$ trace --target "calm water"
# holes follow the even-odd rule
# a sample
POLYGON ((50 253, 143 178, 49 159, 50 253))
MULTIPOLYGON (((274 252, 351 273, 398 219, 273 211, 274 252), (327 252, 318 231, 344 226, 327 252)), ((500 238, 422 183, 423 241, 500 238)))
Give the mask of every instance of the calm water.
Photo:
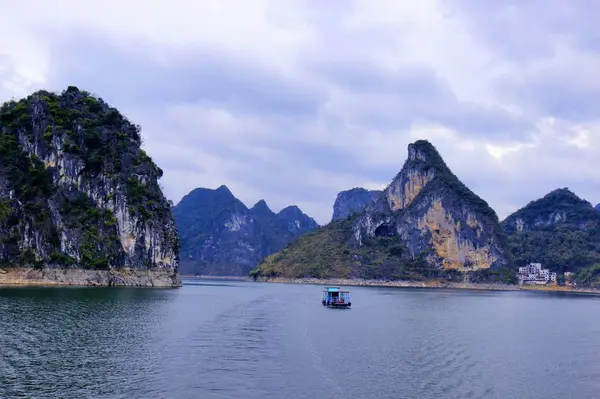
POLYGON ((0 288, 0 398, 77 398, 324 398, 330 395, 347 398, 597 398, 600 391, 600 297, 561 294, 406 289, 352 288, 353 306, 351 310, 326 309, 320 305, 320 287, 233 282, 189 281, 179 290, 111 288, 0 288))

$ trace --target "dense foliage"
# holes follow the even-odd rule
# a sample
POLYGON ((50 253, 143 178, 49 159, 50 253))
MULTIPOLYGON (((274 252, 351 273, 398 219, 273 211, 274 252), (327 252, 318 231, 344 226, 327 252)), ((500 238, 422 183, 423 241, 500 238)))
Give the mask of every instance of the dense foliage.
POLYGON ((531 202, 526 206, 506 218, 502 223, 505 230, 509 234, 509 248, 517 266, 522 266, 532 262, 538 262, 556 272, 575 271, 600 263, 600 213, 595 210, 590 203, 580 198, 567 189, 563 188, 555 190, 540 199, 531 202), (519 232, 517 225, 521 226, 519 232))
POLYGON ((516 264, 522 266, 532 262, 542 263, 545 267, 557 272, 574 271, 600 262, 600 231, 596 228, 583 230, 571 225, 557 225, 542 229, 513 234, 509 238, 509 248, 516 264))
MULTIPOLYGON (((102 100, 71 85, 60 94, 39 91, 20 101, 10 101, 0 106, 0 201, 1 258, 4 264, 33 265, 40 268, 45 264, 105 269, 122 263, 124 254, 119 241, 116 217, 109 208, 118 206, 115 195, 124 187, 130 214, 144 224, 170 217, 170 206, 163 196, 156 181, 163 173, 141 148, 140 127, 133 124, 102 100), (65 239, 73 243, 70 248, 64 248, 65 239), (93 193, 96 198, 92 200, 88 193, 93 193)), ((169 238, 171 246, 178 247, 176 231, 169 238)))
POLYGON ((419 194, 419 196, 426 196, 433 190, 438 190, 438 186, 445 186, 470 207, 477 214, 486 216, 492 221, 498 222, 498 218, 496 212, 491 208, 487 202, 473 192, 450 170, 437 150, 431 143, 426 140, 419 140, 412 144, 414 147, 426 154, 426 160, 408 160, 403 167, 416 168, 422 167, 427 168, 433 168, 435 172, 435 178, 437 185, 427 185, 419 194))

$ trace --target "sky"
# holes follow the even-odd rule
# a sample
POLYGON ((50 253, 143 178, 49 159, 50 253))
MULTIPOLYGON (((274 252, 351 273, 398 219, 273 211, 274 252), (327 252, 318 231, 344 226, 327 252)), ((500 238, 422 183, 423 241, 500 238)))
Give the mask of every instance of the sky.
POLYGON ((176 203, 195 187, 216 188, 224 184, 249 207, 263 198, 275 212, 293 203, 322 224, 329 222, 337 192, 355 187, 383 189, 401 168, 407 156, 407 145, 419 139, 430 140, 456 175, 496 210, 500 219, 554 189, 567 187, 593 204, 600 202, 600 32, 596 22, 597 0, 543 0, 490 2, 477 0, 327 0, 143 0, 0 0, 0 101, 23 97, 41 88, 59 92, 71 84, 103 98, 141 128, 145 150, 165 172, 161 181, 165 195, 176 203))

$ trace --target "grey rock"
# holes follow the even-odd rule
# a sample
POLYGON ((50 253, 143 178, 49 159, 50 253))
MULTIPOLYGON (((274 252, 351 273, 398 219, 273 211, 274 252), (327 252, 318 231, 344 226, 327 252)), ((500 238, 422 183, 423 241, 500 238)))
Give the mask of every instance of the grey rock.
MULTIPOLYGON (((0 110, 0 232, 3 238, 0 243, 0 260, 4 267, 34 267, 38 269, 96 269, 109 274, 116 270, 153 271, 177 276, 179 260, 179 239, 170 206, 157 183, 163 172, 141 148, 140 129, 102 100, 71 86, 59 95, 45 91, 39 91, 20 101, 4 103, 0 110)), ((134 282, 126 279, 116 283, 134 282)))
POLYGON ((408 157, 401 170, 380 196, 368 205, 365 211, 354 224, 352 238, 349 243, 355 247, 364 245, 373 240, 386 237, 399 239, 404 248, 405 257, 413 258, 420 257, 428 264, 439 268, 466 271, 504 267, 510 263, 506 253, 505 238, 495 212, 486 202, 471 191, 451 172, 434 146, 424 139, 408 145, 408 157))
POLYGON ((357 213, 364 211, 368 205, 375 201, 382 193, 384 191, 378 190, 367 190, 363 188, 354 188, 349 190, 343 191, 338 194, 334 203, 332 221, 335 221, 345 219, 357 213))

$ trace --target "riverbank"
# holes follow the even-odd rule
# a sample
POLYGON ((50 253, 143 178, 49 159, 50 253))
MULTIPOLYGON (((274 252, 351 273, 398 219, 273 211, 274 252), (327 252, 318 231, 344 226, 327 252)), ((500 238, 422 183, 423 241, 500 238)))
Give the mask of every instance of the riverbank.
POLYGON ((45 269, 39 270, 31 268, 0 268, 0 286, 119 286, 142 287, 155 287, 174 288, 182 286, 181 277, 171 271, 163 270, 139 270, 127 269, 101 270, 77 269, 45 269))
POLYGON ((327 279, 305 278, 294 279, 282 278, 272 278, 268 279, 259 279, 260 282, 285 284, 305 284, 335 286, 358 286, 381 287, 431 288, 461 289, 472 290, 505 291, 541 291, 564 292, 585 293, 600 294, 600 290, 591 288, 579 288, 563 286, 523 286, 510 284, 496 283, 482 283, 452 282, 440 280, 414 281, 392 281, 372 280, 350 279, 327 279))

